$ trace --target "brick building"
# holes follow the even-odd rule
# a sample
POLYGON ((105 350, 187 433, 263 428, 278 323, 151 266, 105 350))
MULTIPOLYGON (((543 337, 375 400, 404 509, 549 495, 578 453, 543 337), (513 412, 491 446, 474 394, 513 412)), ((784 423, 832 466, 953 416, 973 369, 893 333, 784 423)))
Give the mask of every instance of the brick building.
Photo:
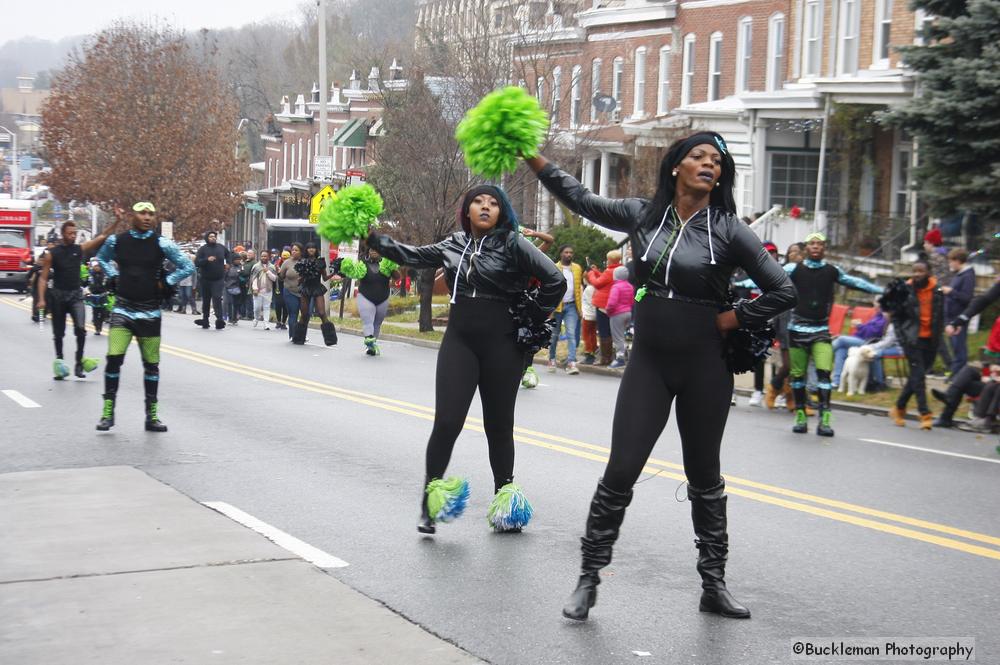
MULTIPOLYGON (((874 111, 902 103, 913 95, 913 79, 902 68, 893 47, 913 43, 923 18, 915 15, 899 0, 591 0, 562 29, 538 28, 535 41, 521 39, 514 47, 514 61, 542 63, 535 73, 524 76, 524 84, 552 110, 557 141, 576 152, 580 164, 572 166, 588 187, 604 195, 651 195, 659 158, 674 139, 695 129, 713 129, 725 135, 737 165, 737 199, 740 215, 795 204, 812 213, 815 205, 820 160, 824 161, 821 210, 831 219, 830 231, 837 236, 841 212, 852 208, 856 215, 893 220, 907 228, 915 221, 914 193, 908 190, 908 172, 915 155, 910 141, 893 130, 869 125, 871 138, 863 148, 860 163, 837 169, 839 147, 830 140, 821 159, 824 119, 839 104, 858 105, 874 111), (604 112, 594 99, 614 98, 614 110, 604 112)), ((535 200, 534 220, 543 228, 559 221, 560 211, 543 191, 535 200)))

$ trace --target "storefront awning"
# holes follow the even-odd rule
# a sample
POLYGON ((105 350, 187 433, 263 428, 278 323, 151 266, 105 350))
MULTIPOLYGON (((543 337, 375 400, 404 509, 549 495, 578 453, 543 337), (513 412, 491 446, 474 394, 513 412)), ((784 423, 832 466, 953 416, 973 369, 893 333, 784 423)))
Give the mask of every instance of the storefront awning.
POLYGON ((364 148, 366 140, 365 121, 362 117, 351 120, 338 131, 331 139, 331 144, 338 147, 355 148, 364 148))

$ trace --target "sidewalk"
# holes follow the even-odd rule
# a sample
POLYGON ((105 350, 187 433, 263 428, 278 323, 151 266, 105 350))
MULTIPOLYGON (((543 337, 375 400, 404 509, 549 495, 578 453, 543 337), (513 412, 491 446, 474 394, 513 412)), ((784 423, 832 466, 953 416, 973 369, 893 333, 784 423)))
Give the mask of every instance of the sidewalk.
POLYGON ((242 665, 329 664, 333 665, 482 663, 456 646, 436 637, 270 541, 129 466, 2 474, 0 480, 0 655, 1 663, 136 665, 178 663, 242 665))

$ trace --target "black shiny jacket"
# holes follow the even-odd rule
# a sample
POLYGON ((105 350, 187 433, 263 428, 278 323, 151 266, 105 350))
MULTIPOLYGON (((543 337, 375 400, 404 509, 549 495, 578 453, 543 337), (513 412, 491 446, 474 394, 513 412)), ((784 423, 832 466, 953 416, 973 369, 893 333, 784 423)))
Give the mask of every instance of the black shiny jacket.
POLYGON ((610 229, 627 233, 632 244, 636 286, 646 285, 648 295, 716 304, 722 309, 728 301, 730 279, 735 269, 742 268, 764 293, 753 301, 744 301, 736 307, 737 318, 743 326, 756 327, 794 306, 797 298, 795 289, 785 272, 768 254, 755 234, 735 215, 714 207, 704 209, 695 214, 680 232, 673 250, 664 252, 675 228, 670 215, 663 225, 643 226, 648 200, 638 198, 610 199, 597 196, 584 187, 573 177, 550 163, 537 174, 541 183, 573 212, 610 229), (662 253, 663 257, 655 274, 650 274, 662 253))
POLYGON ((398 263, 416 268, 428 268, 443 267, 453 303, 456 297, 484 298, 512 302, 519 293, 528 289, 530 278, 536 278, 540 283, 536 300, 542 313, 547 316, 558 306, 567 287, 564 276, 551 259, 520 234, 505 228, 498 228, 478 240, 461 230, 433 245, 413 246, 397 242, 387 236, 376 234, 369 236, 368 244, 384 256, 398 263))

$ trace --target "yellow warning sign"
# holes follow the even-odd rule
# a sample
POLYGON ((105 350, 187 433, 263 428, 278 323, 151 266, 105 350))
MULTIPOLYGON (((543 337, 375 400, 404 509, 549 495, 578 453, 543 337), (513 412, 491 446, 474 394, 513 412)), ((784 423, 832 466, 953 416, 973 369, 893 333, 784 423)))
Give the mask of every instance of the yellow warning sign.
POLYGON ((336 194, 332 187, 327 185, 311 198, 309 221, 312 224, 317 224, 320 211, 325 203, 336 198, 336 194))

